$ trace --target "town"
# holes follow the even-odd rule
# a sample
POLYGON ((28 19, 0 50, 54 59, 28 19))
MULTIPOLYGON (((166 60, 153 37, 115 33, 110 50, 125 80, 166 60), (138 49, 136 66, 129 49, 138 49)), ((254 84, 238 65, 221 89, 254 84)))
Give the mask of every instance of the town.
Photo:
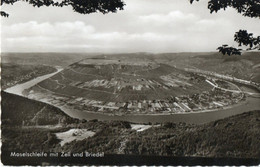
POLYGON ((38 100, 44 102, 73 111, 96 113, 112 115, 134 115, 142 114, 146 115, 153 114, 160 114, 165 115, 169 114, 199 112, 221 109, 237 103, 245 98, 245 94, 234 84, 228 81, 206 75, 202 75, 189 71, 185 71, 163 64, 148 64, 146 67, 141 64, 125 64, 119 60, 111 62, 101 59, 95 60, 91 59, 87 59, 80 62, 75 63, 56 75, 45 80, 25 91, 27 96, 32 99, 38 100))
MULTIPOLYGON (((198 112, 219 109, 235 104, 246 98, 243 92, 236 91, 232 92, 226 91, 216 87, 209 91, 203 91, 202 93, 190 95, 182 95, 178 97, 171 96, 165 99, 143 100, 129 100, 125 102, 120 102, 104 101, 89 99, 81 97, 61 97, 54 94, 46 95, 41 97, 41 94, 30 94, 29 97, 34 99, 36 98, 42 101, 48 102, 56 106, 65 107, 71 108, 75 110, 79 110, 85 112, 91 112, 104 114, 115 115, 138 114, 168 114, 185 113, 198 112)), ((223 88, 225 82, 216 81, 218 85, 223 84, 223 88)))

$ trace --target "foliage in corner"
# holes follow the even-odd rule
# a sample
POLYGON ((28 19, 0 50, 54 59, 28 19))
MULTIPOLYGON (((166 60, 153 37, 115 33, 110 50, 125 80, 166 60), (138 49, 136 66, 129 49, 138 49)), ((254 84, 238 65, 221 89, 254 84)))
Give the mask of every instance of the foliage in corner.
POLYGON ((252 50, 256 49, 260 50, 260 36, 254 37, 253 38, 253 33, 248 33, 247 30, 239 30, 239 31, 235 33, 234 38, 234 40, 240 45, 238 46, 242 46, 243 45, 248 47, 248 50, 252 50))
MULTIPOLYGON (((224 9, 224 10, 229 7, 231 7, 238 11, 236 12, 243 14, 241 15, 249 17, 254 18, 252 17, 259 18, 260 16, 260 1, 258 0, 210 0, 208 3, 208 8, 210 11, 210 13, 216 12, 216 14, 219 10, 224 9)), ((190 4, 194 2, 194 0, 190 0, 190 4)), ((200 0, 195 0, 197 1, 199 1, 200 0)))
MULTIPOLYGON (((40 7, 44 6, 47 7, 52 6, 56 7, 71 6, 75 12, 82 14, 88 14, 98 12, 100 12, 104 14, 111 12, 115 13, 119 10, 123 10, 123 8, 125 5, 123 1, 121 0, 64 0, 60 2, 55 1, 51 0, 2 0, 1 2, 1 6, 5 4, 8 5, 12 5, 17 2, 21 1, 26 2, 30 4, 35 7, 40 7)), ((7 17, 10 15, 9 14, 3 11, 1 11, 1 16, 7 17)))
MULTIPOLYGON (((260 0, 210 0, 208 3, 208 8, 210 11, 210 13, 216 12, 216 14, 219 10, 224 9, 224 10, 229 7, 233 8, 239 13, 246 17, 256 18, 260 19, 260 0)), ((237 42, 239 47, 243 46, 242 45, 247 47, 246 51, 247 50, 260 50, 260 36, 256 37, 253 37, 253 33, 248 33, 247 30, 240 30, 234 34, 234 41, 237 42)), ((228 45, 223 45, 217 48, 217 50, 223 54, 232 55, 241 55, 241 53, 242 49, 238 49, 233 47, 229 47, 228 45)), ((195 0, 189 0, 191 4, 195 1, 195 0)))

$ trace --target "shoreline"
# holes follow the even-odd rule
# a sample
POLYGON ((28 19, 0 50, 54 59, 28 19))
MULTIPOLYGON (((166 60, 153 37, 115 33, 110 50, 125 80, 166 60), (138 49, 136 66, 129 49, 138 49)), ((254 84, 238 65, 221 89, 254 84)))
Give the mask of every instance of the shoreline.
POLYGON ((23 93, 24 90, 29 88, 46 79, 49 78, 63 70, 63 68, 59 67, 56 66, 57 71, 56 71, 52 73, 40 76, 37 77, 33 79, 23 83, 15 85, 11 87, 4 90, 2 90, 8 93, 16 94, 17 95, 24 96, 23 93))
POLYGON ((231 116, 255 110, 260 110, 259 99, 249 97, 249 99, 245 101, 241 104, 241 103, 229 108, 211 111, 210 111, 187 113, 166 114, 154 115, 148 114, 150 115, 133 115, 112 115, 97 113, 86 112, 68 108, 60 107, 58 107, 68 115, 74 118, 90 120, 92 120, 96 119, 102 121, 110 121, 115 120, 126 121, 134 123, 152 123, 175 122, 182 122, 194 124, 201 124, 225 118, 231 116))
MULTIPOLYGON (((100 114, 108 116, 133 116, 131 115, 136 116, 160 116, 167 115, 184 114, 191 114, 202 113, 206 113, 216 111, 230 109, 234 107, 237 107, 242 105, 242 103, 246 103, 247 102, 247 98, 246 100, 235 104, 224 107, 223 108, 209 109, 197 111, 186 112, 174 113, 169 113, 161 114, 163 113, 153 114, 110 114, 98 112, 87 111, 85 110, 86 111, 81 111, 81 112, 93 114, 100 114)), ((51 105, 53 104, 49 103, 47 103, 51 105)), ((62 109, 62 108, 63 107, 59 108, 62 109)), ((56 107, 58 107, 57 105, 56 107)), ((64 107, 63 109, 65 109, 64 107)))
MULTIPOLYGON (((162 122, 180 122, 193 123, 198 124, 212 121, 241 113, 260 109, 259 98, 255 97, 246 96, 246 99, 244 100, 241 99, 238 103, 226 106, 223 106, 223 108, 205 109, 200 111, 190 112, 171 113, 139 114, 110 114, 80 110, 68 107, 67 105, 60 106, 52 104, 53 103, 44 101, 36 100, 50 105, 51 105, 60 109, 66 114, 71 117, 74 118, 90 120, 96 119, 101 120, 116 120, 127 121, 135 123, 162 122)), ((41 76, 34 79, 25 83, 16 85, 8 90, 3 90, 9 93, 25 97, 31 99, 21 93, 26 89, 56 74, 62 70, 62 68, 57 68, 56 66, 57 71, 53 73, 41 76)), ((248 85, 243 85, 246 87, 248 85)))

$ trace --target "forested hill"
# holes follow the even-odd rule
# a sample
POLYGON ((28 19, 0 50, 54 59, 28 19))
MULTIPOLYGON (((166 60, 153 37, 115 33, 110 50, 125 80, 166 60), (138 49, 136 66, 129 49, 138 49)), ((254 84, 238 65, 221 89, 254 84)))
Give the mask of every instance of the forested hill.
POLYGON ((219 157, 256 158, 260 158, 260 111, 258 110, 244 113, 202 125, 193 125, 183 124, 167 123, 160 127, 155 128, 151 128, 138 135, 133 135, 129 143, 127 143, 128 149, 124 150, 130 154, 146 154, 184 156, 196 156, 219 157))
POLYGON ((33 100, 29 99, 2 91, 1 90, 1 95, 2 99, 1 104, 2 116, 1 116, 3 126, 4 125, 14 126, 27 125, 52 125, 63 124, 70 123, 78 121, 77 120, 70 117, 65 114, 64 112, 57 108, 48 104, 33 100))
POLYGON ((181 123, 164 123, 140 132, 135 131, 128 128, 114 127, 107 123, 106 129, 101 129, 99 133, 92 137, 81 141, 73 142, 67 144, 60 150, 71 151, 85 151, 86 147, 89 152, 104 152, 108 154, 117 154, 120 149, 122 154, 133 155, 146 155, 190 157, 225 157, 248 158, 260 158, 260 110, 248 112, 202 125, 196 125, 181 123))

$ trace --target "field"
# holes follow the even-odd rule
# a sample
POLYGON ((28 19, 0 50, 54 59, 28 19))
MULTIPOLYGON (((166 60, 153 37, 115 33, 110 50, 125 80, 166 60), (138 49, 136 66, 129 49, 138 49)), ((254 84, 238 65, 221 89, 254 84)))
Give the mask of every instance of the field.
POLYGON ((95 133, 96 132, 89 131, 86 129, 71 129, 65 132, 62 132, 56 133, 57 139, 60 139, 61 140, 60 145, 62 146, 67 143, 69 143, 75 140, 77 141, 87 139, 88 137, 92 137, 95 133))
POLYGON ((113 102, 125 102, 129 100, 146 100, 161 99, 169 97, 171 95, 176 96, 184 93, 183 89, 186 89, 185 92, 192 94, 202 91, 199 85, 207 86, 206 82, 200 81, 202 79, 198 77, 198 79, 192 83, 191 79, 197 77, 182 71, 178 70, 166 65, 161 65, 155 69, 149 69, 149 67, 126 65, 108 65, 96 66, 95 64, 89 65, 83 65, 79 64, 79 66, 74 65, 66 69, 60 73, 39 84, 40 87, 50 90, 50 91, 71 96, 86 97, 92 100, 108 101, 109 98, 113 102), (194 91, 193 87, 197 88, 194 91))
POLYGON ((28 97, 37 100, 47 102, 56 106, 79 110, 83 111, 122 115, 123 114, 164 114, 186 112, 192 112, 192 111, 224 106, 233 103, 232 100, 223 100, 227 97, 234 99, 242 95, 228 94, 224 94, 217 90, 212 91, 212 86, 206 82, 206 78, 165 64, 157 63, 149 59, 136 61, 136 62, 124 59, 105 57, 107 58, 89 58, 72 64, 57 74, 39 83, 26 91, 28 97))
MULTIPOLYGON (((156 55, 150 54, 146 55, 132 54, 120 54, 118 55, 102 55, 91 58, 84 59, 71 64, 62 71, 55 75, 39 83, 26 91, 28 97, 70 110, 84 111, 114 115, 137 114, 166 114, 192 112, 220 108, 237 103, 243 99, 243 95, 239 93, 239 89, 236 88, 238 93, 225 92, 213 89, 212 85, 205 81, 211 79, 198 75, 194 73, 185 71, 169 62, 181 62, 179 59, 180 55, 156 55)), ((181 54, 184 60, 193 58, 196 60, 200 55, 186 56, 181 54)), ((230 82, 229 86, 233 85, 230 82)))

